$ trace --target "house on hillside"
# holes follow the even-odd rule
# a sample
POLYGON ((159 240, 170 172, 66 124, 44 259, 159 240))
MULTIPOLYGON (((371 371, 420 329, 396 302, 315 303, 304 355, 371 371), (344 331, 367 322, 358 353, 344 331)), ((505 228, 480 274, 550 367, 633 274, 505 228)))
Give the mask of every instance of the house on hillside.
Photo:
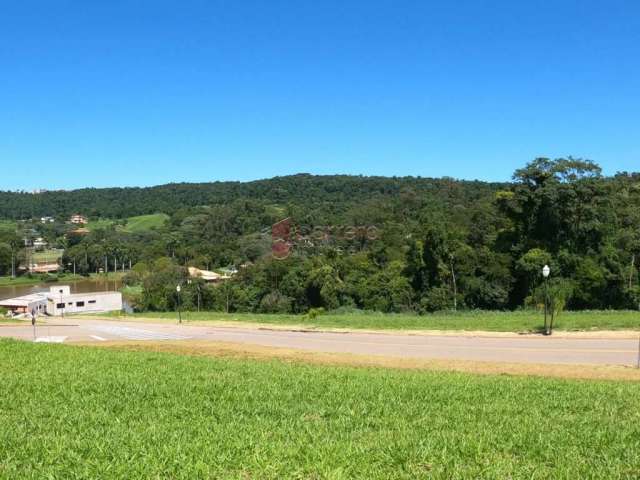
POLYGON ((48 244, 42 237, 38 237, 33 241, 32 246, 36 249, 42 249, 46 248, 48 244))
POLYGON ((195 267, 189 267, 188 270, 190 277, 195 278, 200 278, 208 283, 219 283, 223 281, 227 280, 231 278, 231 276, 211 271, 201 270, 195 267))
POLYGON ((70 217, 70 218, 69 222, 73 224, 80 225, 84 225, 88 223, 88 219, 84 216, 79 214, 75 214, 70 217))
POLYGON ((56 262, 45 262, 33 263, 30 265, 29 272, 32 273, 54 273, 58 271, 62 268, 60 264, 56 262))

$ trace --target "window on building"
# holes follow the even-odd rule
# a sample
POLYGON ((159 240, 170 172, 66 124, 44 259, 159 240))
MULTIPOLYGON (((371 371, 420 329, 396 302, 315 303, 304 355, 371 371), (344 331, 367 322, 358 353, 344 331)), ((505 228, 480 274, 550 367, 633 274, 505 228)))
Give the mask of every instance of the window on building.
POLYGON ((83 307, 85 306, 85 302, 83 301, 78 301, 77 303, 76 301, 76 306, 79 307, 83 307))
POLYGON ((96 302, 96 300, 89 300, 88 303, 91 304, 95 304, 96 302))
POLYGON ((58 303, 57 305, 56 303, 56 308, 59 309, 63 309, 65 308, 65 304, 63 303, 58 303))

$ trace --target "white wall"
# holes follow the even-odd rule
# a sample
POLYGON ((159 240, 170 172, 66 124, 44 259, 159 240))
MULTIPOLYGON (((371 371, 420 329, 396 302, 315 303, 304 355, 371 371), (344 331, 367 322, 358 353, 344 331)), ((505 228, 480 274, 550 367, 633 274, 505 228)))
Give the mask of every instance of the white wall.
POLYGON ((71 294, 70 290, 70 286, 62 285, 58 285, 60 286, 51 286, 49 290, 50 295, 55 295, 59 297, 60 296, 60 292, 62 289, 62 296, 67 295, 67 296, 71 294))
POLYGON ((97 294, 87 293, 88 294, 63 295, 61 300, 60 295, 54 295, 48 298, 47 307, 47 313, 56 316, 60 316, 64 310, 64 314, 85 313, 97 312, 116 311, 122 309, 122 295, 118 292, 112 292, 108 293, 101 293, 97 294), (57 308, 59 303, 65 303, 65 309, 57 308))

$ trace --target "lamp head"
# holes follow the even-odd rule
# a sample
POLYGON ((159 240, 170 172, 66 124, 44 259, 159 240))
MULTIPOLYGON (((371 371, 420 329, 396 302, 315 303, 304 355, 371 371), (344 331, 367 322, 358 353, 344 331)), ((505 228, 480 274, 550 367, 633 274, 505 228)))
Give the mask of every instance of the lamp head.
POLYGON ((545 265, 542 270, 543 277, 545 278, 549 277, 550 273, 550 267, 547 265, 545 265))

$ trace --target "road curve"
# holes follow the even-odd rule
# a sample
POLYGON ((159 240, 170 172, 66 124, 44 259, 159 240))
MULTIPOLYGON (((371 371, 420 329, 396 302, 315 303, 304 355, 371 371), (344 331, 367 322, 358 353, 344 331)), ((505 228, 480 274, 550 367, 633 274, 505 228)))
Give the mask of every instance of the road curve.
MULTIPOLYGON (((52 321, 36 328, 35 339, 41 342, 84 342, 165 340, 180 341, 196 340, 203 341, 221 341, 322 352, 374 355, 400 358, 451 359, 515 363, 613 365, 635 365, 638 357, 638 340, 630 339, 536 337, 528 336, 521 337, 388 334, 360 333, 307 332, 251 328, 179 325, 98 320, 79 320, 71 318, 65 321, 52 321)), ((34 341, 34 332, 30 325, 0 327, 0 337, 9 337, 34 341)))

